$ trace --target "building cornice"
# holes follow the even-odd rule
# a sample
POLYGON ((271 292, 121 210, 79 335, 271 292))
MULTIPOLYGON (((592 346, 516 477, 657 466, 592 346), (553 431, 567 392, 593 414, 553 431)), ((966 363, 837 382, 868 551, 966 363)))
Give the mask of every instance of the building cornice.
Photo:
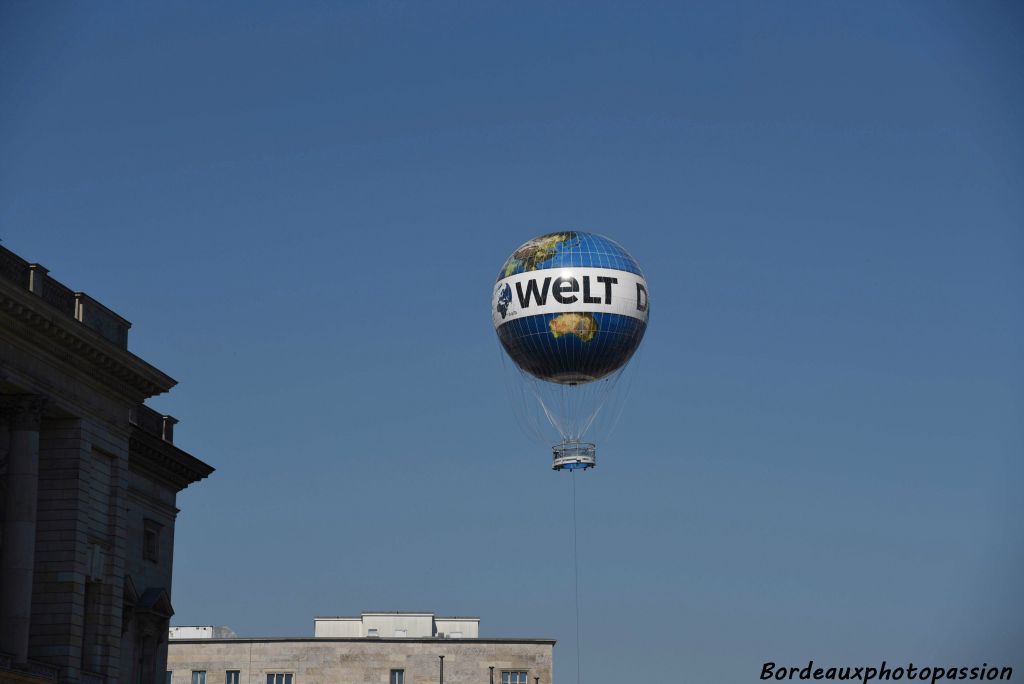
POLYGON ((211 466, 169 443, 138 428, 133 425, 129 439, 130 451, 130 466, 135 469, 148 475, 159 479, 175 487, 180 491, 190 484, 208 477, 215 469, 211 466))
POLYGON ((76 319, 67 316, 32 292, 20 288, 0 278, 0 313, 33 334, 42 342, 39 346, 58 358, 71 361, 77 366, 122 394, 127 390, 141 399, 168 392, 176 383, 174 379, 130 352, 117 346, 76 319))

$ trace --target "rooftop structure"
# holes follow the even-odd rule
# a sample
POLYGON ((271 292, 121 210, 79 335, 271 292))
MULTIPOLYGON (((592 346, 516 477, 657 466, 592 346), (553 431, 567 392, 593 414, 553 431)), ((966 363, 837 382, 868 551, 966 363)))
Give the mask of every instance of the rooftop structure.
POLYGON ((168 639, 224 639, 237 638, 237 634, 227 626, 173 626, 169 628, 168 639))
POLYGON ((391 612, 365 612, 357 617, 315 617, 314 622, 314 637, 344 637, 365 638, 382 637, 405 638, 479 638, 479 617, 437 617, 431 613, 391 612))
MULTIPOLYGON (((479 617, 439 617, 432 613, 391 611, 393 612, 364 612, 355 617, 339 616, 319 616, 314 618, 314 638, 366 638, 479 639, 479 617)), ((234 631, 227 627, 203 626, 171 626, 169 630, 169 639, 223 639, 238 638, 234 631)))

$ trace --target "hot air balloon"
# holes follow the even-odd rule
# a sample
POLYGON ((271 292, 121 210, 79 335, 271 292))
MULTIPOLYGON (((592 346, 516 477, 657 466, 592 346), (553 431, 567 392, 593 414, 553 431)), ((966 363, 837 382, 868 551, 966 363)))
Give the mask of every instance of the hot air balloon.
POLYGON ((542 418, 528 423, 552 433, 553 470, 587 469, 596 465, 596 446, 588 437, 593 428, 614 422, 607 407, 624 369, 636 353, 647 327, 650 306, 647 285, 637 261, 612 239, 576 230, 541 235, 519 246, 506 261, 499 274, 492 296, 492 320, 501 346, 518 373, 518 389, 527 409, 520 414, 527 417, 532 406, 542 418))

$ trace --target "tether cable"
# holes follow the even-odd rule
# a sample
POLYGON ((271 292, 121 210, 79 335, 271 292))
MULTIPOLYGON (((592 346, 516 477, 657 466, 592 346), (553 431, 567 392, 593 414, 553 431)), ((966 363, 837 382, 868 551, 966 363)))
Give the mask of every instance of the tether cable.
POLYGON ((576 498, 575 469, 571 469, 571 488, 572 522, 573 562, 575 596, 576 630, 577 684, 582 681, 581 668, 581 649, 580 624, 579 591, 578 568, 577 533, 576 498))

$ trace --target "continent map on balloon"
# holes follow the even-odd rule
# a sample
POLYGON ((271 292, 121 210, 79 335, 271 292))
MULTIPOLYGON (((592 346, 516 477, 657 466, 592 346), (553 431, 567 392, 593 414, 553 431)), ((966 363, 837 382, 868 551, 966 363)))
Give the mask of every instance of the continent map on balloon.
POLYGON ((536 270, 541 263, 549 259, 555 255, 558 247, 577 239, 577 234, 573 231, 543 235, 533 239, 524 244, 513 253, 506 262, 503 268, 503 277, 507 277, 517 273, 536 270))
POLYGON ((585 313, 581 314, 569 312, 559 315, 549 321, 548 325, 554 338, 558 338, 564 335, 573 334, 585 343, 589 343, 594 337, 598 330, 598 324, 593 315, 585 313))

